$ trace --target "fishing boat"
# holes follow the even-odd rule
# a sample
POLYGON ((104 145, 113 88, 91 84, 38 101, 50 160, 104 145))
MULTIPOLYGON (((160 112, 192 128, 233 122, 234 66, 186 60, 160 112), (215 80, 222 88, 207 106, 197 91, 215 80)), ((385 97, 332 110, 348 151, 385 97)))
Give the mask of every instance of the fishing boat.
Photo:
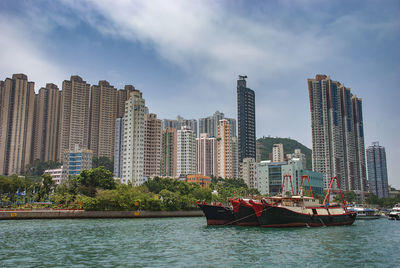
MULTIPOLYGON (((251 201, 249 202, 253 207, 261 227, 296 227, 307 226, 312 227, 323 226, 346 225, 351 225, 355 221, 357 214, 347 210, 341 189, 340 191, 344 205, 329 205, 325 202, 329 199, 333 182, 336 180, 339 190, 340 188, 339 182, 336 177, 332 177, 328 191, 322 206, 319 203, 313 196, 312 190, 310 185, 311 198, 300 195, 300 193, 304 180, 307 179, 310 186, 309 176, 305 175, 302 178, 299 194, 296 196, 285 197, 285 195, 263 199, 259 202, 251 201)), ((284 182, 283 180, 281 193, 283 189, 284 182)))
POLYGON ((230 206, 226 206, 221 203, 213 203, 209 204, 206 202, 197 201, 196 204, 202 209, 207 221, 207 225, 231 225, 235 224, 235 219, 234 215, 233 210, 230 206))
POLYGON ((233 209, 235 220, 236 225, 243 226, 259 226, 259 222, 254 209, 252 205, 249 203, 253 200, 247 199, 238 199, 232 198, 228 200, 231 202, 233 209))
POLYGON ((391 220, 400 220, 400 203, 399 203, 395 205, 388 215, 388 218, 391 220))

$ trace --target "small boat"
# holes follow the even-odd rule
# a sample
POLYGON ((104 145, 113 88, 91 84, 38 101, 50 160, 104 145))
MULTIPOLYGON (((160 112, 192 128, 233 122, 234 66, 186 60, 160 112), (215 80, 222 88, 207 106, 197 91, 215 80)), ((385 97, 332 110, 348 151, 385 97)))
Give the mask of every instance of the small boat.
MULTIPOLYGON (((310 227, 344 225, 351 225, 355 221, 357 214, 354 212, 348 211, 341 190, 340 191, 344 205, 327 205, 326 201, 330 194, 334 179, 336 181, 340 190, 339 182, 336 177, 332 177, 328 191, 322 206, 320 206, 319 202, 313 198, 311 187, 310 186, 311 197, 305 197, 300 195, 288 197, 280 196, 263 199, 259 202, 250 202, 254 209, 261 227, 298 227, 305 226, 310 227)), ((306 174, 302 179, 299 195, 305 178, 307 178, 310 185, 308 176, 306 174)))
POLYGON ((235 217, 235 221, 237 225, 242 226, 259 226, 259 222, 256 215, 255 211, 253 207, 250 203, 251 199, 236 199, 232 198, 228 200, 231 202, 233 208, 233 212, 235 217))
POLYGON ((209 204, 205 202, 203 202, 197 201, 196 204, 202 209, 207 220, 207 225, 234 225, 235 223, 235 219, 234 215, 233 210, 230 206, 225 206, 221 203, 213 203, 209 204))
POLYGON ((399 203, 397 204, 396 204, 388 215, 388 219, 393 220, 400 220, 400 203, 399 203))
POLYGON ((378 219, 381 217, 376 209, 368 208, 366 208, 362 206, 351 206, 346 208, 348 209, 346 210, 357 213, 357 220, 363 220, 378 219))

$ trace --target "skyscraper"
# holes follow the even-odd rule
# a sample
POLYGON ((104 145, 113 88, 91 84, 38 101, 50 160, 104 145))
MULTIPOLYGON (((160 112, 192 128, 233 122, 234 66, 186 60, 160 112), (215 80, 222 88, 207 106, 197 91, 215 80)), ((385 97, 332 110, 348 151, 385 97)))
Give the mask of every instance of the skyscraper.
POLYGON ((162 122, 162 130, 165 130, 169 128, 174 128, 177 130, 179 130, 184 126, 191 129, 194 132, 195 136, 196 137, 197 137, 198 129, 197 120, 195 119, 185 119, 182 117, 178 115, 176 119, 177 120, 163 119, 162 122))
POLYGON ((23 74, 13 74, 12 79, 6 78, 4 82, 0 84, 0 174, 8 175, 17 174, 21 174, 26 165, 32 162, 32 151, 34 108, 35 97, 34 86, 34 82, 28 82, 27 76, 23 74))
POLYGON ((72 79, 63 81, 61 113, 62 113, 61 124, 61 148, 60 153, 63 154, 65 150, 69 150, 74 148, 77 143, 81 149, 88 149, 89 145, 89 119, 90 107, 89 103, 90 95, 90 85, 79 76, 71 76, 72 79))
POLYGON ((161 176, 176 177, 177 175, 177 130, 174 128, 168 128, 165 130, 163 130, 162 135, 162 148, 161 171, 161 176))
POLYGON ((388 198, 388 179, 387 170, 386 155, 385 148, 379 145, 379 142, 375 142, 370 146, 366 150, 367 157, 368 175, 369 191, 374 194, 379 198, 388 198))
POLYGON ((232 118, 225 118, 225 117, 224 113, 217 111, 213 114, 214 115, 204 118, 200 118, 199 121, 199 133, 206 133, 211 137, 216 137, 217 135, 217 128, 220 120, 225 119, 229 121, 232 126, 232 131, 233 137, 236 137, 236 120, 232 118))
POLYGON ((332 80, 325 75, 316 75, 316 79, 308 79, 308 84, 310 103, 313 150, 312 163, 313 161, 313 170, 324 174, 324 178, 325 188, 327 188, 331 177, 338 177, 342 190, 351 190, 362 195, 365 190, 365 167, 364 144, 361 100, 351 94, 350 89, 345 87, 340 83, 332 80))
POLYGON ((60 160, 61 162, 59 149, 60 141, 61 106, 61 92, 55 84, 47 83, 45 88, 41 88, 35 98, 35 108, 34 131, 34 135, 33 140, 34 144, 33 155, 33 160, 39 159, 41 161, 55 161, 60 160))
POLYGON ((99 81, 98 85, 94 85, 91 87, 90 110, 89 149, 93 150, 93 155, 96 157, 104 156, 110 159, 112 159, 114 155, 114 146, 115 130, 114 126, 117 114, 117 90, 106 81, 99 81))
POLYGON ((246 87, 246 80, 247 76, 239 76, 239 79, 237 81, 237 97, 238 119, 238 142, 239 162, 242 162, 244 158, 256 158, 256 133, 255 110, 255 95, 254 91, 246 87))
POLYGON ((131 92, 131 96, 126 102, 125 108, 124 127, 123 163, 122 178, 122 183, 126 183, 130 182, 136 186, 141 185, 144 181, 144 151, 145 109, 146 111, 145 101, 142 97, 142 93, 137 90, 131 92))
POLYGON ((182 126, 180 130, 177 131, 177 175, 178 177, 196 173, 197 169, 196 164, 197 166, 196 157, 196 139, 195 132, 187 126, 182 126))
POLYGON ((228 120, 224 119, 220 121, 218 127, 218 133, 217 137, 218 143, 218 177, 227 178, 234 178, 234 162, 233 164, 234 157, 233 146, 232 127, 228 120))
POLYGON ((217 160, 218 156, 217 137, 208 137, 208 133, 201 133, 199 138, 196 139, 197 147, 197 173, 202 174, 206 176, 218 176, 218 162, 217 160))
POLYGON ((161 175, 160 168, 161 170, 161 153, 162 139, 161 120, 157 118, 157 114, 148 113, 150 114, 145 114, 145 124, 144 147, 144 176, 148 177, 159 176, 161 175))

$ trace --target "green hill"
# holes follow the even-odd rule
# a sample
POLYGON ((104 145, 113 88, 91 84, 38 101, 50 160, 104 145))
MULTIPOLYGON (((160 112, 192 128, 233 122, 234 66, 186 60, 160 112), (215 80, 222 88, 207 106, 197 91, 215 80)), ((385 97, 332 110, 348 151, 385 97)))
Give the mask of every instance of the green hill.
POLYGON ((262 143, 263 147, 261 155, 261 159, 264 160, 268 160, 269 158, 269 154, 273 152, 272 151, 273 144, 279 144, 279 143, 283 144, 284 151, 285 155, 289 153, 293 153, 295 149, 301 149, 301 152, 305 154, 306 156, 306 161, 307 169, 311 169, 312 167, 312 150, 295 140, 288 138, 281 138, 275 137, 277 138, 269 137, 263 137, 258 139, 257 140, 257 141, 262 143))

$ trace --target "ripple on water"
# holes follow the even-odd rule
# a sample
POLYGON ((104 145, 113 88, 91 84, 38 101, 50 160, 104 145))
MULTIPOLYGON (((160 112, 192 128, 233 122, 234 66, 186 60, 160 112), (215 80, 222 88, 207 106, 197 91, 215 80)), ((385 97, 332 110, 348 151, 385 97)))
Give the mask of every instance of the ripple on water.
POLYGON ((92 220, 48 220, 0 221, 0 263, 2 267, 76 267, 99 266, 106 267, 125 266, 148 267, 275 267, 361 267, 391 267, 400 261, 398 250, 400 246, 400 222, 383 219, 371 221, 358 221, 352 226, 274 229, 251 227, 225 226, 206 226, 204 218, 168 218, 164 219, 114 219, 92 220))

